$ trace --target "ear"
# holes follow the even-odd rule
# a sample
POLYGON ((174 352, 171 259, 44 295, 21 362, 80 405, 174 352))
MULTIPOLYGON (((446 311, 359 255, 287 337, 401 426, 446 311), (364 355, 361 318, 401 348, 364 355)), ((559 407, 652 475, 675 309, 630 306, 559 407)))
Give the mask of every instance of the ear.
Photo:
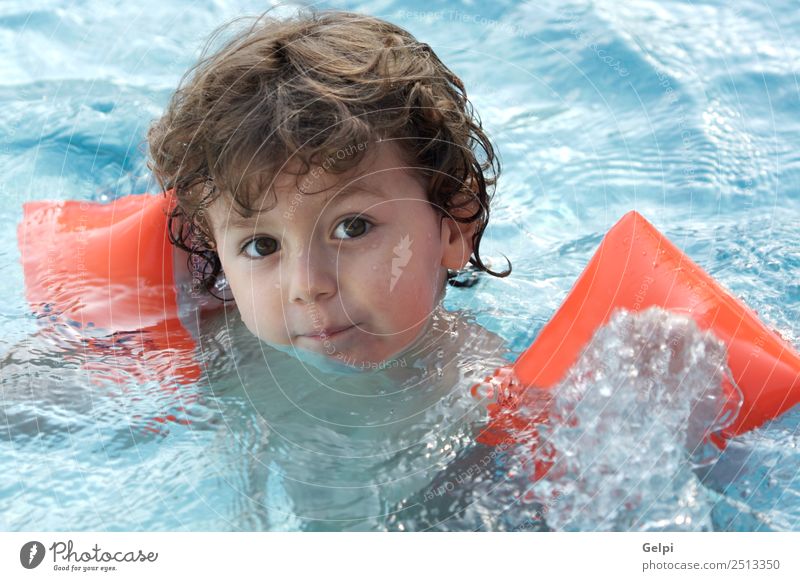
POLYGON ((474 215, 479 208, 479 202, 471 193, 459 194, 463 199, 457 199, 457 207, 451 211, 451 216, 445 215, 441 217, 441 241, 443 250, 442 265, 451 270, 459 270, 465 267, 473 251, 473 237, 478 225, 478 220, 468 223, 458 222, 450 216, 464 218, 474 215))

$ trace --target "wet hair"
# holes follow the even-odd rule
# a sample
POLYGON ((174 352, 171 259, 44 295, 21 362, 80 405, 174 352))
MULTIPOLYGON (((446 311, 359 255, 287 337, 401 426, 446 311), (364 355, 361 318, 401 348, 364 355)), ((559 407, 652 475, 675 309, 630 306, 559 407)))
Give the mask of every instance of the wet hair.
POLYGON ((297 177, 322 169, 341 174, 357 166, 372 143, 386 139, 398 144, 412 168, 426 180, 428 199, 440 215, 462 223, 477 223, 473 235, 473 252, 466 271, 448 271, 448 284, 471 287, 480 271, 503 278, 512 271, 494 272, 480 259, 480 242, 489 218, 489 207, 501 165, 466 94, 462 81, 440 61, 432 49, 396 25, 371 16, 339 11, 307 11, 288 18, 273 18, 268 12, 256 18, 213 53, 209 49, 239 19, 219 28, 210 38, 198 62, 185 74, 162 116, 148 130, 149 166, 164 191, 171 191, 177 201, 169 219, 171 243, 187 251, 194 279, 211 294, 220 286, 221 265, 206 210, 219 196, 229 196, 237 212, 246 217, 256 211, 250 205, 268 191, 277 174, 298 166, 297 177))

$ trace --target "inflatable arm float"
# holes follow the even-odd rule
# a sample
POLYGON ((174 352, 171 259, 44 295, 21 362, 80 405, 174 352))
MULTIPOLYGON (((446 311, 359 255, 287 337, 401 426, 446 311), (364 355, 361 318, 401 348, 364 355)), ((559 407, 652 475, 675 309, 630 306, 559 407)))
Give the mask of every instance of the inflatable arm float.
POLYGON ((168 238, 168 213, 174 206, 172 195, 130 195, 108 203, 81 201, 36 201, 23 204, 23 220, 18 226, 17 234, 24 276, 26 297, 34 314, 52 325, 67 328, 85 340, 90 353, 101 355, 110 347, 130 349, 132 353, 141 353, 135 359, 141 363, 140 378, 162 381, 177 379, 179 383, 190 383, 200 378, 201 370, 193 355, 195 340, 179 320, 173 260, 173 248, 168 238), (169 364, 148 365, 148 356, 153 353, 169 355, 169 364))
MULTIPOLYGON (((513 436, 514 432, 527 426, 528 421, 513 417, 523 392, 532 389, 550 389, 560 382, 588 344, 597 329, 607 323, 617 308, 636 312, 654 305, 691 317, 701 330, 710 330, 726 345, 728 366, 732 377, 742 394, 742 406, 734 422, 713 440, 724 446, 724 440, 758 427, 800 402, 800 357, 793 347, 762 323, 753 311, 726 291, 637 212, 631 210, 611 228, 563 303, 532 344, 510 368, 501 368, 483 382, 501 386, 504 397, 489 405, 490 421, 477 440, 485 444, 495 446, 513 436)), ((733 388, 725 381, 722 388, 729 394, 733 388)), ((481 384, 472 387, 472 392, 477 398, 481 384)), ((538 417, 535 422, 546 421, 546 417, 538 417)))

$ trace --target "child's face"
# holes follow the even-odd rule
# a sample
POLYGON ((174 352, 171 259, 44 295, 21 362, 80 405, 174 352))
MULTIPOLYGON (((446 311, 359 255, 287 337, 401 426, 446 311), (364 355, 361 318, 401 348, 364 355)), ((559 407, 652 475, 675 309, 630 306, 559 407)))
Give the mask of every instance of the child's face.
POLYGON ((226 198, 217 199, 208 211, 221 263, 245 325, 255 335, 268 343, 310 350, 355 366, 367 362, 377 363, 396 355, 421 335, 441 297, 448 269, 462 269, 471 254, 473 225, 461 225, 447 218, 440 222, 440 210, 429 203, 420 175, 407 170, 397 145, 384 141, 372 145, 360 165, 347 174, 335 174, 316 167, 306 175, 279 174, 273 185, 277 200, 269 193, 252 207, 271 208, 243 221, 226 198))

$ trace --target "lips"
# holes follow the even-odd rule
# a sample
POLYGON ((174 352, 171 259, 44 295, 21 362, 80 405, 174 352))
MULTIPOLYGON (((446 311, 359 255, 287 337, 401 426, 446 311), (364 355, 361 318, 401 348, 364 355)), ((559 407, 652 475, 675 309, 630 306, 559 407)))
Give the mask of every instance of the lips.
POLYGON ((331 327, 326 329, 320 330, 316 330, 308 334, 301 334, 297 337, 304 337, 312 339, 318 339, 320 340, 330 338, 339 334, 347 330, 355 327, 355 325, 347 325, 343 326, 331 327))

